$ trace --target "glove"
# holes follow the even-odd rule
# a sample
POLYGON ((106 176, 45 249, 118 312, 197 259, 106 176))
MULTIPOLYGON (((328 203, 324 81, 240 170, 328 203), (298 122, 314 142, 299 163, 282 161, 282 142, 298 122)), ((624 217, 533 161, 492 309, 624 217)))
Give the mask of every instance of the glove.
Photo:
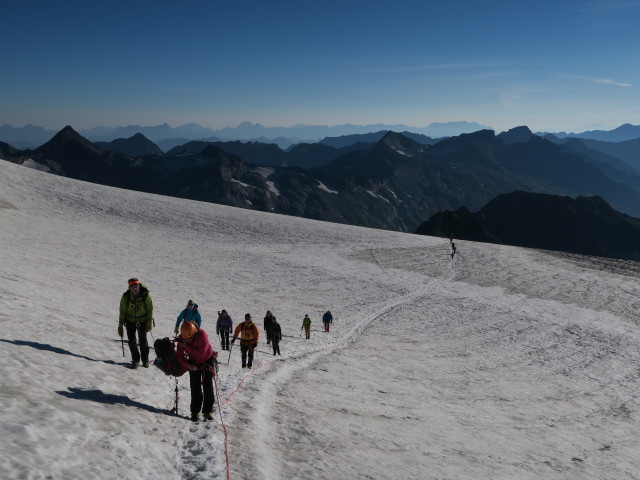
POLYGON ((119 325, 118 328, 118 335, 121 337, 123 337, 123 325, 119 325))
POLYGON ((176 326, 174 330, 174 334, 175 334, 177 335, 179 331, 179 328, 176 326))
POLYGON ((235 340, 235 338, 234 338, 229 342, 232 344, 234 344, 235 340))
POLYGON ((254 342, 252 345, 253 348, 256 348, 258 344, 257 342, 254 342))
POLYGON ((146 327, 146 332, 150 332, 152 329, 152 321, 148 321, 146 327))

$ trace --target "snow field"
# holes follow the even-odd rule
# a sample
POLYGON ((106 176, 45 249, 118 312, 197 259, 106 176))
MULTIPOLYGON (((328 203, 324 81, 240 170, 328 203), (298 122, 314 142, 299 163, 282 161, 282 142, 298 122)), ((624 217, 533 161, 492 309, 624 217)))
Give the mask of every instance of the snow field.
MULTIPOLYGON (((225 439, 218 421, 195 424, 168 414, 174 399, 175 381, 154 368, 129 370, 116 332, 118 303, 128 277, 137 276, 149 287, 155 306, 154 339, 172 335, 175 319, 190 297, 199 303, 205 329, 218 350, 214 324, 217 310, 227 309, 237 324, 248 311, 262 332, 262 316, 271 309, 283 328, 282 357, 272 357, 262 338, 253 371, 241 370, 237 345, 228 366, 220 365, 219 385, 223 402, 222 413, 228 429, 232 478, 474 479, 595 478, 637 479, 640 462, 637 450, 640 361, 637 312, 640 305, 640 267, 632 263, 457 241, 459 255, 451 262, 447 240, 331 224, 120 190, 62 178, 0 161, 0 374, 0 478, 226 478, 225 439), (311 340, 298 337, 305 312, 313 318, 311 340), (322 332, 321 314, 329 308, 335 316, 330 334, 322 332)), ((189 413, 188 376, 179 379, 181 413, 189 413)), ((226 363, 228 352, 220 350, 219 359, 226 363)))

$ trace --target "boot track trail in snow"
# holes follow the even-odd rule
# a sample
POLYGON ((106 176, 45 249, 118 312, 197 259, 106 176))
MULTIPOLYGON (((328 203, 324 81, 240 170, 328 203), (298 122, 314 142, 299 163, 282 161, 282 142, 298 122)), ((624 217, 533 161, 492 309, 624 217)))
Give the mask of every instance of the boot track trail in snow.
MULTIPOLYGON (((454 262, 448 259, 440 277, 427 278, 420 287, 379 304, 369 306, 370 313, 362 312, 354 313, 349 322, 349 330, 327 346, 311 348, 307 351, 266 361, 256 354, 254 361, 254 368, 237 383, 238 375, 229 375, 220 381, 222 400, 217 399, 216 407, 222 411, 227 423, 233 417, 227 414, 227 406, 232 401, 231 396, 236 395, 235 401, 242 402, 241 387, 245 381, 250 381, 254 390, 251 400, 251 408, 254 414, 249 417, 251 424, 249 431, 256 432, 267 431, 273 428, 270 420, 274 403, 278 398, 278 390, 297 373, 313 366, 323 357, 346 347, 372 323, 392 310, 429 295, 435 290, 443 288, 444 282, 453 281, 455 277, 454 262)), ((187 467, 185 473, 205 472, 207 464, 216 458, 209 455, 214 449, 209 439, 210 435, 219 435, 222 430, 211 430, 211 424, 203 425, 195 425, 189 430, 185 441, 187 448, 183 455, 183 462, 187 467)), ((277 459, 277 453, 268 449, 268 444, 260 440, 260 435, 254 435, 250 439, 252 445, 248 448, 260 469, 259 478, 283 478, 277 459)), ((368 251, 376 264, 383 272, 386 268, 378 261, 373 250, 368 251)), ((247 450, 247 446, 235 441, 231 438, 231 443, 237 450, 247 450)), ((231 461, 231 471, 229 475, 233 479, 234 451, 231 447, 229 454, 231 461)))

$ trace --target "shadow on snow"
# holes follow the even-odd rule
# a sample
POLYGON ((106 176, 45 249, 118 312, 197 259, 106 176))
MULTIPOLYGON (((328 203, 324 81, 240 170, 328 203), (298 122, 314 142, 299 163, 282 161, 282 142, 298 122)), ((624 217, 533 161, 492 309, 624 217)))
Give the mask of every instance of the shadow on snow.
POLYGON ((106 393, 100 390, 92 390, 70 387, 69 386, 68 391, 56 391, 57 394, 70 398, 80 400, 88 400, 100 403, 113 405, 120 404, 129 407, 137 408, 154 413, 159 413, 173 416, 175 415, 167 410, 160 409, 135 401, 124 395, 118 395, 106 393))
POLYGON ((129 363, 116 362, 112 360, 98 360, 82 355, 76 354, 67 350, 47 344, 40 343, 32 341, 18 340, 14 340, 0 339, 0 341, 20 346, 26 346, 40 350, 53 352, 54 353, 72 356, 86 360, 96 362, 100 362, 108 364, 117 365, 128 365, 129 363))

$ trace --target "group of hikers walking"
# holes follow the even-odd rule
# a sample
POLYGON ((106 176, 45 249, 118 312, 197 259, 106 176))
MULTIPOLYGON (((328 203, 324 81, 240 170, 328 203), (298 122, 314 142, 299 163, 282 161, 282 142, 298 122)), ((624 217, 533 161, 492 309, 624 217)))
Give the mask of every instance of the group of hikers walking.
MULTIPOLYGON (((190 379, 191 397, 191 421, 198 421, 200 411, 205 421, 211 420, 215 399, 213 391, 213 378, 217 370, 217 354, 212 347, 207 334, 202 327, 202 320, 197 303, 190 299, 184 309, 178 314, 173 333, 177 336, 172 340, 167 339, 157 340, 154 347, 159 358, 161 349, 170 359, 161 359, 157 366, 166 373, 177 377, 188 371, 190 379)), ((149 347, 147 336, 154 326, 153 311, 153 302, 148 289, 136 278, 129 278, 128 289, 122 295, 120 302, 118 334, 122 339, 126 330, 131 359, 131 369, 139 368, 141 361, 144 368, 149 368, 149 347)), ((243 322, 233 328, 233 320, 225 309, 219 311, 216 323, 216 333, 220 339, 221 349, 230 351, 239 337, 242 367, 252 369, 254 361, 254 355, 260 335, 257 325, 252 320, 251 314, 245 314, 243 322)), ((282 330, 276 318, 271 311, 267 311, 263 324, 267 345, 271 345, 274 355, 280 355, 280 342, 282 338, 282 330)), ((327 333, 334 318, 328 310, 322 317, 327 333)), ((309 340, 311 319, 305 314, 302 325, 309 340)))

